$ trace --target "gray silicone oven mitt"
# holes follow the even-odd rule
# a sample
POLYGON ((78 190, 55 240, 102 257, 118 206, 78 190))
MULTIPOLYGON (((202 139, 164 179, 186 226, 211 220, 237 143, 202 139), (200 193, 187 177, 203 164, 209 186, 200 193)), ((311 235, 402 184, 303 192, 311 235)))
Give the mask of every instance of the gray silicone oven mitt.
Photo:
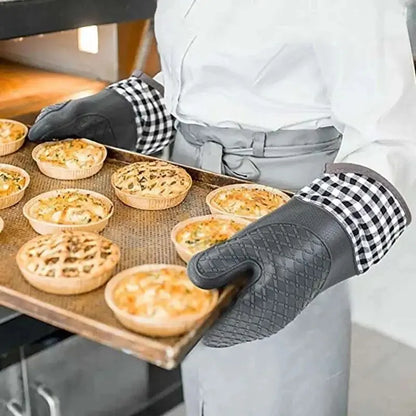
MULTIPOLYGON (((373 178, 356 173, 342 173, 339 167, 338 172, 327 174, 303 190, 282 207, 248 226, 229 240, 194 256, 188 264, 188 274, 194 284, 205 289, 220 288, 245 274, 250 279, 234 303, 212 327, 203 340, 206 345, 213 347, 226 347, 271 336, 289 324, 315 297, 328 288, 352 276, 362 273, 382 258, 410 221, 410 213, 404 201, 387 181, 379 182, 373 178)), ((362 172, 362 166, 343 164, 347 170, 362 172)), ((373 172, 377 179, 382 178, 373 172)))
POLYGON ((43 109, 29 133, 29 141, 42 142, 54 139, 61 139, 73 137, 89 138, 103 144, 126 149, 133 149, 137 139, 135 116, 133 109, 129 102, 114 90, 106 89, 97 94, 84 98, 53 105, 43 109))
POLYGON ((319 293, 338 282, 356 274, 352 245, 344 230, 330 214, 320 208, 296 199, 293 199, 281 208, 247 227, 231 240, 193 257, 189 264, 188 272, 191 279, 197 286, 207 289, 223 286, 243 274, 250 276, 251 281, 241 294, 233 307, 228 309, 224 315, 205 337, 204 341, 208 346, 223 347, 263 338, 275 334, 295 318, 319 293))

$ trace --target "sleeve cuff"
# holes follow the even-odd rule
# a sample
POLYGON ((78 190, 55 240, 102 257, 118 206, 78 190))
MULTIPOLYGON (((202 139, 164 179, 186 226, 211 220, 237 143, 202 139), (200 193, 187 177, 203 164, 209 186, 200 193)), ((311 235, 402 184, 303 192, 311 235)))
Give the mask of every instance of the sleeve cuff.
POLYGON ((411 212, 405 200, 395 186, 380 174, 373 170, 364 166, 350 163, 334 163, 326 165, 325 173, 331 174, 352 173, 358 174, 365 177, 373 179, 379 183, 389 191, 396 199, 405 213, 406 224, 408 225, 412 222, 412 217, 411 212))
POLYGON ((322 177, 316 179, 309 185, 300 190, 296 197, 306 202, 316 205, 329 212, 342 225, 349 236, 354 248, 357 269, 361 275, 374 264, 381 260, 400 236, 411 220, 409 208, 395 187, 379 174, 360 165, 339 163, 327 166, 326 171, 322 177))
POLYGON ((134 76, 144 82, 144 83, 158 91, 163 97, 164 94, 164 86, 161 84, 155 79, 149 76, 143 72, 139 70, 137 70, 131 75, 134 76))

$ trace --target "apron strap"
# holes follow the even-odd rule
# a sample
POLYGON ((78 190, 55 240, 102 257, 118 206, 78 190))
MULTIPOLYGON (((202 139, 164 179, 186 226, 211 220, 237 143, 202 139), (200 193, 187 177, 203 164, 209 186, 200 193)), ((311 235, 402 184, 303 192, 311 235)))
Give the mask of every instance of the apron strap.
MULTIPOLYGON (((237 177, 246 180, 257 180, 260 174, 259 171, 252 161, 245 157, 239 158, 237 165, 233 162, 230 166, 230 155, 225 155, 223 146, 219 143, 212 141, 205 141, 201 147, 199 165, 201 169, 210 171, 216 173, 223 174, 223 173, 237 177)), ((263 141, 259 139, 259 145, 263 141)))
POLYGON ((253 152, 253 156, 258 157, 264 157, 265 144, 266 142, 267 134, 263 132, 254 132, 253 137, 253 142, 252 146, 253 152))
POLYGON ((210 171, 212 172, 222 174, 222 166, 223 146, 217 142, 211 141, 205 141, 201 147, 200 160, 200 165, 201 169, 210 171))

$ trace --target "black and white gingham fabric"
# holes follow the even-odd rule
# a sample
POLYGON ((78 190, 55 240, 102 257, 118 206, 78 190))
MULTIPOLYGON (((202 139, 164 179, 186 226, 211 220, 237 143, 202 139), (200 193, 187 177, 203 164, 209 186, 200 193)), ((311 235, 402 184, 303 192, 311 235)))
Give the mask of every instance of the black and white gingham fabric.
POLYGON ((175 134, 174 123, 174 119, 167 110, 163 102, 163 98, 161 93, 141 80, 134 76, 111 85, 107 88, 113 89, 131 103, 134 110, 137 129, 137 137, 136 150, 141 153, 146 154, 152 154, 161 150, 169 144, 173 139, 175 134))
POLYGON ((296 197, 303 200, 317 205, 328 211, 337 218, 339 222, 343 224, 351 239, 354 247, 357 267, 359 273, 364 273, 373 264, 377 263, 387 252, 402 233, 409 220, 404 209, 394 194, 383 184, 371 177, 351 172, 344 173, 328 173, 312 182, 312 184, 300 190, 296 197))

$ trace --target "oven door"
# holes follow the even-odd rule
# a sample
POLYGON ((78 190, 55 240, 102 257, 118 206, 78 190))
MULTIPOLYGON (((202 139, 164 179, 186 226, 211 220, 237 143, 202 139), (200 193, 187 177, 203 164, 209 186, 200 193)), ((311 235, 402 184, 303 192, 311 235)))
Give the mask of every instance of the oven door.
POLYGON ((82 338, 6 308, 0 307, 0 416, 112 416, 116 415, 131 416, 160 416, 183 401, 181 386, 180 370, 164 370, 125 353, 82 338))
POLYGON ((111 416, 118 415, 129 416, 160 415, 182 401, 180 374, 179 370, 171 371, 162 370, 127 354, 77 336, 72 336, 51 347, 31 356, 27 361, 32 416, 111 416))
MULTIPOLYGON (((25 409, 30 408, 30 403, 27 385, 27 375, 23 366, 20 365, 20 360, 23 349, 14 348, 10 352, 8 349, 0 350, 0 416, 23 416, 25 409)), ((0 306, 0 325, 5 324, 13 320, 19 314, 12 310, 0 306)), ((0 341, 3 339, 4 335, 0 337, 0 341)))

